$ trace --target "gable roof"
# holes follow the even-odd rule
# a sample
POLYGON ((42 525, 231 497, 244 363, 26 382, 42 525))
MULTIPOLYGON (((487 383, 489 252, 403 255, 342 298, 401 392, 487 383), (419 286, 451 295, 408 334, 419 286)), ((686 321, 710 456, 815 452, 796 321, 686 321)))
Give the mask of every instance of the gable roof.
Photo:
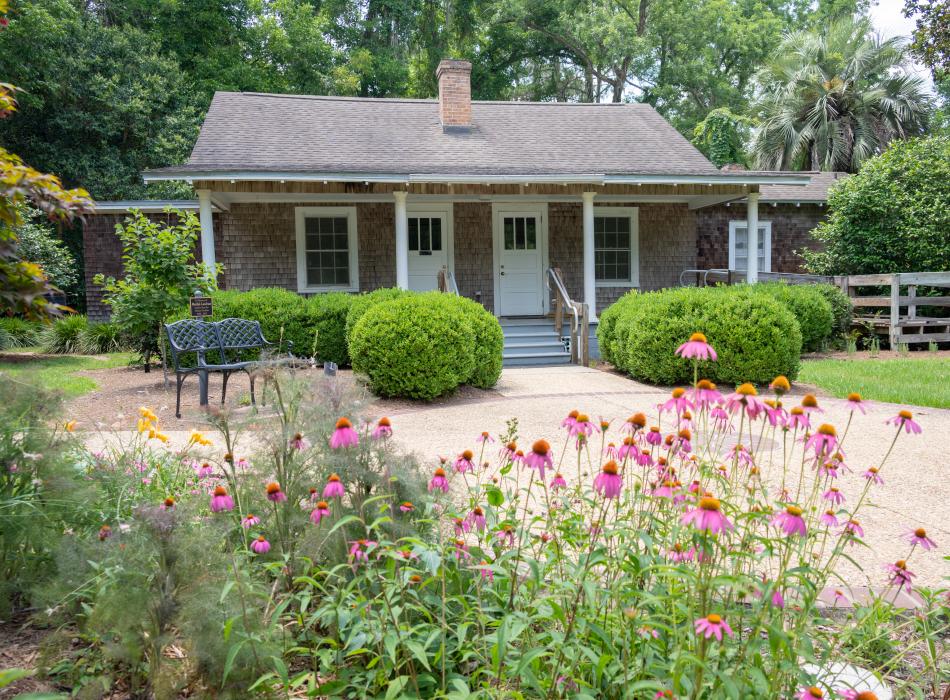
MULTIPOLYGON (((610 176, 698 176, 725 182, 737 181, 734 174, 723 174, 648 104, 633 103, 620 104, 500 102, 473 102, 471 130, 443 132, 437 100, 324 97, 250 93, 216 92, 191 155, 186 165, 149 171, 145 179, 229 176, 234 173, 343 175, 355 178, 390 177, 397 180, 428 175, 462 178, 495 177, 571 177, 595 179, 610 176)), ((795 182, 794 176, 780 181, 795 182)))
POLYGON ((761 201, 774 202, 825 202, 831 187, 839 181, 848 177, 849 173, 832 171, 828 172, 811 171, 799 173, 810 177, 809 183, 804 186, 772 185, 764 185, 760 186, 761 201))

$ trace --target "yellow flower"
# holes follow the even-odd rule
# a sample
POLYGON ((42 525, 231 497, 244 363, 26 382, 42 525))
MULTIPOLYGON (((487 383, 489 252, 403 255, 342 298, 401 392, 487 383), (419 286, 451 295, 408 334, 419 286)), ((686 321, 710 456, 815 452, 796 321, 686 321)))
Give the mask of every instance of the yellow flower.
POLYGON ((211 440, 207 439, 201 432, 193 429, 191 432, 189 440, 189 445, 197 444, 203 446, 208 446, 212 445, 211 440))
POLYGON ((157 422, 157 417, 152 410, 144 406, 139 409, 140 416, 145 419, 152 422, 157 422))
POLYGON ((64 424, 64 428, 66 431, 71 433, 74 432, 78 424, 76 420, 70 420, 64 424))
POLYGON ((151 428, 150 422, 143 418, 139 418, 137 422, 137 429, 140 434, 144 433, 151 428))
POLYGON ((155 433, 154 437, 164 443, 167 443, 169 439, 167 435, 161 432, 155 432, 155 433))

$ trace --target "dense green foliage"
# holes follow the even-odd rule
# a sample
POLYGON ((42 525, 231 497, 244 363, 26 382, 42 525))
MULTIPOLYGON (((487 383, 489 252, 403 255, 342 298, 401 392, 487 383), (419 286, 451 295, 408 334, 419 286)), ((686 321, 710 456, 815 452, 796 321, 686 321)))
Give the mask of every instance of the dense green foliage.
POLYGON ((853 316, 853 305, 848 295, 837 286, 830 284, 817 284, 812 287, 822 294, 831 307, 833 320, 832 329, 832 341, 841 341, 846 336, 850 329, 853 316))
POLYGON ((363 303, 359 309, 354 302, 351 314, 359 313, 349 335, 349 348, 354 370, 366 375, 374 392, 380 395, 429 400, 448 393, 464 383, 484 389, 495 385, 501 373, 503 342, 501 327, 496 318, 479 304, 463 297, 435 292, 390 294, 388 289, 375 293, 357 299, 363 303))
POLYGON ((824 293, 812 285, 793 285, 780 283, 758 284, 753 288, 756 292, 770 295, 789 309, 798 321, 802 336, 802 351, 813 352, 823 349, 832 336, 835 320, 832 308, 824 293))
POLYGON ((912 48, 915 54, 931 71, 936 82, 950 77, 950 0, 905 0, 904 9, 905 16, 914 17, 915 21, 912 48))
POLYGON ((19 257, 39 265, 48 278, 49 282, 64 294, 68 305, 72 305, 84 295, 81 276, 81 270, 75 257, 63 241, 57 234, 54 226, 44 219, 39 211, 26 208, 23 212, 23 223, 15 228, 17 239, 16 251, 19 257))
POLYGON ((93 282, 104 289, 104 301, 112 308, 112 320, 141 353, 147 372, 151 353, 158 349, 163 324, 183 307, 194 294, 209 294, 215 288, 218 271, 195 261, 194 253, 200 224, 194 214, 172 211, 179 221, 165 225, 151 220, 138 211, 132 211, 123 224, 117 225, 116 233, 123 247, 123 278, 118 279, 96 275, 93 282))
POLYGON ((690 381, 693 376, 693 363, 674 355, 676 348, 694 332, 704 333, 718 354, 718 362, 703 364, 702 373, 707 378, 727 384, 749 381, 765 384, 778 375, 793 377, 797 374, 802 346, 802 333, 794 314, 783 304, 765 294, 741 286, 717 288, 684 288, 645 293, 628 293, 619 303, 623 306, 606 328, 598 326, 598 340, 603 352, 616 367, 636 379, 667 385, 690 381))
POLYGON ((83 349, 83 337, 89 327, 86 316, 75 314, 62 317, 43 327, 38 336, 38 343, 43 352, 51 354, 66 354, 81 353, 83 349))
POLYGON ((845 180, 832 190, 828 202, 830 214, 828 220, 820 224, 813 235, 824 245, 822 251, 804 253, 808 269, 819 274, 862 274, 950 270, 950 135, 894 143, 885 153, 868 161, 860 173, 845 180))
POLYGON ((344 293, 328 293, 312 296, 307 303, 308 320, 315 332, 314 356, 317 360, 334 362, 339 366, 348 366, 350 362, 346 334, 347 316, 355 295, 344 293))
POLYGON ((727 108, 718 108, 713 110, 695 127, 692 142, 698 148, 718 167, 731 164, 747 165, 748 157, 744 150, 753 122, 747 117, 736 114, 727 108))
POLYGON ((368 293, 358 295, 353 300, 347 315, 346 324, 346 332, 347 344, 351 341, 353 330, 360 319, 373 305, 397 298, 408 293, 403 290, 394 287, 392 288, 381 288, 368 293))
POLYGON ((863 163, 884 149, 893 141, 924 133, 928 125, 931 107, 929 95, 922 79, 909 72, 904 42, 901 38, 884 39, 874 33, 868 19, 847 17, 811 31, 799 31, 786 36, 757 77, 762 88, 754 110, 761 121, 752 145, 758 168, 783 170, 824 170, 857 172, 863 163))
POLYGON ((43 327, 43 324, 17 317, 0 317, 0 329, 2 329, 5 335, 7 343, 5 347, 0 346, 0 349, 6 349, 33 346, 37 344, 38 340, 38 336, 43 327))

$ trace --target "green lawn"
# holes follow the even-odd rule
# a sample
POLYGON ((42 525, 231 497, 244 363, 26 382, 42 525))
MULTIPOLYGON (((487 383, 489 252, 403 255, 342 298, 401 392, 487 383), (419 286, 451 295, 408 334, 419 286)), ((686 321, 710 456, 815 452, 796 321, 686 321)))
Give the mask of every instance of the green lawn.
POLYGON ((827 359, 803 361, 798 380, 815 385, 838 397, 846 397, 849 392, 859 392, 864 399, 931 407, 950 408, 950 359, 930 356, 909 358, 879 359, 827 359))
POLYGON ((128 353, 114 353, 98 356, 87 356, 73 355, 33 357, 26 352, 35 349, 27 348, 16 352, 6 353, 0 357, 0 374, 36 384, 48 389, 58 389, 68 398, 80 396, 97 388, 96 382, 92 378, 76 375, 77 371, 125 367, 133 356, 128 353))

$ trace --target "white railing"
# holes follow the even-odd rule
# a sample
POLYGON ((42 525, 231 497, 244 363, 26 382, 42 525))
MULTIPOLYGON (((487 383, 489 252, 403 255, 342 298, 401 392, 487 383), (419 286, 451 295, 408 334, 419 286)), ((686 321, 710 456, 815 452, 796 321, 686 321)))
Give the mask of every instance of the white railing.
POLYGON ((587 304, 576 302, 572 300, 565 287, 560 270, 552 267, 547 269, 546 282, 547 289, 555 294, 554 327, 558 334, 562 334, 565 309, 570 313, 570 343, 571 363, 589 366, 589 310, 587 304))

